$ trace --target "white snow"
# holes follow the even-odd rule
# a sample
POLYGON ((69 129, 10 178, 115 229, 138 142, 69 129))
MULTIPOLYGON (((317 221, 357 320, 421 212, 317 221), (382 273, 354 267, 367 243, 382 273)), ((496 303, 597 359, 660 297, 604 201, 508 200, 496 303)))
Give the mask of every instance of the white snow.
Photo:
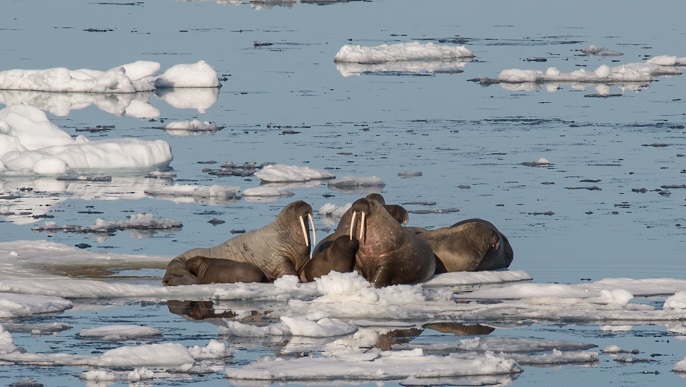
POLYGON ((196 119, 189 121, 181 121, 171 122, 164 126, 164 130, 168 133, 175 136, 186 136, 194 134, 200 134, 213 133, 219 130, 221 128, 214 123, 207 121, 200 121, 196 119))
POLYGON ((6 318, 13 317, 23 317, 37 314, 61 312, 72 307, 71 301, 61 297, 34 295, 29 295, 9 293, 0 293, 0 317, 6 318))
POLYGON ((544 71, 537 70, 507 69, 501 71, 495 79, 482 77, 480 82, 491 83, 538 83, 561 82, 596 83, 629 82, 651 82, 656 76, 665 75, 678 75, 683 72, 676 66, 682 66, 686 64, 686 58, 679 58, 675 56, 658 56, 644 62, 638 62, 621 65, 609 66, 604 64, 592 71, 581 69, 569 72, 563 72, 554 67, 550 67, 544 71))
POLYGON ((334 58, 334 62, 343 62, 369 64, 373 64, 400 61, 414 61, 443 60, 461 58, 471 58, 474 56, 472 52, 463 46, 457 46, 439 45, 432 43, 409 42, 388 45, 384 44, 378 46, 368 47, 357 45, 344 45, 336 54, 334 58))
POLYGON ((160 68, 160 63, 149 61, 137 61, 132 63, 121 65, 105 71, 86 69, 71 70, 64 68, 55 68, 40 70, 31 70, 17 69, 0 71, 0 89, 7 90, 20 90, 62 92, 102 93, 131 93, 154 90, 158 88, 187 87, 219 87, 219 81, 216 71, 204 61, 200 61, 194 64, 181 64, 173 66, 160 76, 155 75, 160 68))
POLYGON ((617 51, 613 51, 603 47, 598 47, 594 45, 589 45, 589 46, 581 50, 585 55, 589 55, 589 56, 593 55, 600 56, 621 56, 624 54, 622 53, 617 51))
POLYGON ((85 328, 80 330, 78 334, 80 337, 84 338, 108 340, 122 340, 145 337, 156 336, 160 336, 164 333, 160 330, 155 328, 135 325, 109 325, 93 328, 85 328))
POLYGON ((239 187, 233 186, 224 186, 214 185, 210 186, 188 185, 173 185, 171 186, 159 186, 146 189, 145 194, 153 197, 172 198, 175 200, 185 198, 204 198, 213 199, 219 201, 235 200, 240 198, 239 187))
POLYGON ((313 180, 323 180, 336 178, 333 174, 322 170, 318 170, 307 167, 297 166, 282 164, 274 164, 266 166, 258 171, 254 175, 264 182, 280 183, 295 182, 307 182, 313 180))
POLYGON ((280 188, 279 186, 266 185, 250 188, 244 190, 243 195, 246 200, 255 200, 255 197, 268 197, 279 198, 295 196, 293 192, 289 190, 280 188))
POLYGON ((323 318, 316 321, 312 321, 304 318, 281 316, 281 321, 288 327, 292 334, 296 336, 319 337, 342 336, 354 333, 357 329, 353 324, 347 323, 337 319, 323 318))
POLYGON ((146 141, 131 138, 91 141, 83 136, 78 136, 74 139, 68 134, 49 121, 45 113, 35 107, 16 105, 0 110, 0 173, 32 173, 40 175, 52 175, 63 174, 72 169, 151 169, 167 167, 172 159, 171 149, 168 143, 162 140, 146 141))
POLYGON ((294 380, 382 380, 404 378, 412 376, 418 378, 429 378, 476 375, 516 374, 522 371, 517 362, 489 353, 474 359, 460 359, 453 356, 442 356, 424 355, 421 350, 403 351, 372 352, 361 354, 352 354, 332 357, 285 359, 281 358, 263 359, 239 368, 227 368, 224 373, 228 379, 271 380, 289 381, 294 380))

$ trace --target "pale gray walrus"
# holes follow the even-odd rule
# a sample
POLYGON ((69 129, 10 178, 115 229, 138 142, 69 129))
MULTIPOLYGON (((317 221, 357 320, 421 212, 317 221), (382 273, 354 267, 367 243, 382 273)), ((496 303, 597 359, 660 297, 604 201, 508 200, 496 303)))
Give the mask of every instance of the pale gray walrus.
POLYGON ((382 287, 392 285, 421 283, 434 274, 436 261, 430 246, 424 239, 419 237, 413 232, 403 227, 397 219, 393 217, 379 201, 367 198, 361 198, 354 202, 348 211, 352 216, 343 216, 334 235, 339 236, 347 229, 349 237, 358 239, 359 245, 355 258, 355 270, 368 280, 375 287, 382 287))
MULTIPOLYGON (((286 275, 293 275, 298 276, 310 257, 310 249, 316 241, 316 233, 312 219, 312 207, 304 201, 296 201, 284 207, 273 222, 261 228, 239 235, 211 248, 198 248, 192 249, 174 258, 168 265, 163 280, 163 285, 178 285, 190 283, 206 283, 210 275, 214 276, 216 271, 233 267, 231 263, 222 262, 219 260, 229 260, 252 264, 262 271, 269 282, 286 275), (193 261, 198 261, 207 266, 203 272, 206 277, 199 277, 188 269, 193 267, 193 261), (310 224, 314 240, 310 238, 310 224), (304 219, 309 218, 309 225, 304 219)), ((255 271, 249 269, 247 279, 252 279, 255 271)), ((253 281, 236 281, 240 282, 255 282, 253 281)))
POLYGON ((436 257, 436 274, 461 271, 483 271, 500 269, 509 267, 514 257, 513 250, 507 237, 502 233, 491 223, 482 219, 474 218, 457 222, 451 226, 430 230, 418 227, 412 227, 408 228, 427 241, 436 257))

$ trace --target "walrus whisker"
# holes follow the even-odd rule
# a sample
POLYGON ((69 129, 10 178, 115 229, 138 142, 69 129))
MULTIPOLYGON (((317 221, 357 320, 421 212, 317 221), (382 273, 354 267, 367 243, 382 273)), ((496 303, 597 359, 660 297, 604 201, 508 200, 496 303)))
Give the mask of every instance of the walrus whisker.
POLYGON ((303 236, 305 241, 305 245, 309 247, 309 241, 308 234, 306 230, 305 224, 302 214, 299 218, 301 227, 302 229, 303 236))
POLYGON ((349 234, 350 236, 350 240, 354 239, 353 238, 353 230, 355 225, 356 217, 357 212, 354 211, 352 215, 352 219, 350 225, 350 230, 349 234))
POLYGON ((311 249, 311 253, 317 243, 316 231, 315 226, 313 220, 312 214, 310 213, 308 213, 308 218, 310 222, 312 234, 313 235, 312 242, 310 245, 311 249))

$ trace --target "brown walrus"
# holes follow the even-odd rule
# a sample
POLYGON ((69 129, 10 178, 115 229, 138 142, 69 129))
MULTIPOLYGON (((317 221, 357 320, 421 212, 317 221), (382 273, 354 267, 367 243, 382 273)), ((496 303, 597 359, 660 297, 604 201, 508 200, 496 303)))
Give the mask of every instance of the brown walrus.
MULTIPOLYGON (((308 271, 307 273, 301 273, 301 279, 303 282, 310 281, 319 276, 324 275, 333 270, 340 272, 352 271, 355 266, 348 266, 352 245, 355 245, 355 251, 359 247, 359 242, 354 242, 357 238, 351 234, 350 226, 353 220, 353 213, 352 206, 342 216, 335 232, 323 239, 313 250, 313 261, 306 266, 308 271), (328 250, 332 248, 334 244, 339 244, 330 254, 328 250), (315 258, 321 262, 314 263, 315 258), (324 257, 329 257, 325 261, 324 257)), ((409 215, 405 208, 399 205, 387 205, 383 196, 377 193, 373 193, 366 196, 364 199, 375 202, 391 216, 398 224, 405 223, 409 220, 409 215)), ((356 252, 354 251, 352 257, 355 262, 356 252)))
POLYGON ((163 284, 168 286, 217 283, 234 283, 241 282, 245 283, 260 282, 268 282, 266 276, 255 264, 247 262, 240 262, 229 259, 209 258, 200 256, 196 256, 183 260, 174 260, 172 270, 168 267, 167 272, 163 279, 163 284), (183 264, 183 268, 178 266, 183 264))
POLYGON ((359 247, 357 251, 355 263, 355 270, 367 279, 375 287, 423 282, 434 274, 436 262, 430 246, 423 238, 419 237, 413 232, 405 228, 377 201, 366 198, 362 198, 354 202, 349 210, 352 214, 349 224, 345 224, 343 216, 337 228, 337 233, 342 229, 349 229, 350 237, 356 236, 359 241, 359 247))
POLYGON ((513 250, 506 236, 499 231, 493 224, 485 220, 475 218, 461 221, 451 226, 430 230, 417 227, 408 228, 427 241, 431 247, 436 257, 436 274, 460 271, 483 271, 500 269, 509 267, 514 257, 513 250))
MULTIPOLYGON (((168 264, 163 283, 167 284, 173 282, 173 278, 189 274, 186 268, 186 261, 194 257, 229 259, 234 261, 251 263, 257 266, 265 275, 270 282, 285 275, 293 275, 297 276, 309 259, 311 246, 316 242, 316 234, 312 218, 312 207, 304 201, 296 201, 284 207, 273 222, 259 229, 239 235, 211 248, 198 248, 192 249, 176 257, 168 264), (312 229, 314 243, 310 237, 310 228, 304 218, 309 218, 312 229)), ((209 261, 210 266, 205 270, 210 272, 216 269, 212 265, 218 261, 209 261)))
POLYGON ((332 271, 345 273, 353 271, 355 264, 355 257, 359 244, 357 238, 351 238, 347 235, 341 235, 324 249, 316 253, 304 267, 300 274, 300 278, 302 282, 310 282, 317 278, 328 274, 332 271))

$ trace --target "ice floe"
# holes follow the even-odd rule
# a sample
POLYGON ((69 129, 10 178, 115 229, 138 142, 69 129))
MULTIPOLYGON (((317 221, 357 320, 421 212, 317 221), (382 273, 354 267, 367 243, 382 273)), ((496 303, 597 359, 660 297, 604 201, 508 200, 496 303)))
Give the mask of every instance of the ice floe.
POLYGON ((94 169, 102 170, 133 169, 147 169, 166 168, 173 158, 169 144, 163 140, 145 141, 131 138, 91 141, 83 136, 78 136, 74 139, 68 134, 49 121, 44 112, 34 107, 18 105, 0 109, 0 173, 51 175, 64 174, 71 170, 94 169))
POLYGON ((453 73, 461 72, 466 63, 474 57, 471 51, 463 46, 440 45, 432 43, 409 42, 368 47, 357 45, 344 45, 337 53, 334 58, 337 69, 343 76, 366 74, 420 74, 453 73))
POLYGON ((149 188, 144 191, 146 195, 157 198, 169 199, 177 202, 192 201, 207 199, 211 202, 216 203, 222 203, 230 201, 238 200, 241 196, 239 187, 235 186, 224 186, 214 185, 210 186, 188 185, 161 185, 155 187, 149 188))
POLYGON ((117 230, 124 230, 128 229, 139 230, 171 230, 183 227, 183 224, 178 220, 167 218, 155 219, 153 214, 147 213, 131 214, 128 220, 124 221, 108 221, 100 218, 96 219, 95 224, 89 226, 69 225, 59 225, 54 222, 45 222, 43 226, 37 226, 32 227, 32 231, 56 231, 80 233, 110 233, 117 230))
POLYGON ((81 338, 108 340, 124 340, 136 338, 156 336, 160 336, 164 333, 160 330, 155 328, 135 325, 110 325, 93 328, 85 328, 80 330, 78 334, 81 338))
POLYGON ((297 166, 282 164, 265 165, 262 169, 254 173, 254 175, 264 182, 278 183, 299 182, 306 182, 314 180, 324 180, 336 178, 334 174, 321 170, 318 170, 307 167, 297 166))
POLYGON ((472 52, 463 46, 458 46, 440 45, 432 43, 408 42, 407 43, 389 44, 384 44, 377 46, 368 47, 357 45, 345 45, 339 49, 334 58, 334 62, 356 63, 365 64, 375 64, 388 62, 405 61, 436 61, 460 58, 473 58, 474 56, 472 52))
POLYGON ((656 56, 646 61, 614 66, 602 65, 591 71, 581 69, 569 72, 563 72, 554 67, 550 67, 544 71, 537 70, 507 69, 501 71, 496 78, 481 77, 473 80, 487 85, 495 83, 506 84, 535 84, 555 82, 590 83, 622 83, 633 82, 640 83, 651 82, 656 76, 667 75, 678 75, 683 72, 678 67, 686 65, 686 57, 680 58, 673 56, 656 56))
POLYGON ((161 75, 156 75, 160 67, 160 63, 149 61, 137 61, 132 63, 121 65, 105 71, 86 69, 70 70, 64 67, 39 70, 31 70, 17 69, 0 71, 0 90, 19 90, 63 92, 112 93, 132 93, 144 91, 151 91, 157 88, 192 87, 202 87, 215 88, 220 86, 216 71, 204 61, 200 61, 194 64, 181 64, 173 66, 161 75))
POLYGON ((451 356, 424 355, 420 349, 409 351, 376 351, 360 354, 352 354, 328 357, 288 359, 278 358, 263 359, 239 368, 228 367, 224 372, 228 379, 274 380, 375 380, 402 379, 411 376, 417 378, 430 378, 479 375, 517 374, 522 371, 517 362, 489 353, 473 359, 462 359, 451 356))
POLYGON ((168 133, 175 136, 186 136, 194 134, 202 134, 213 133, 221 129, 221 127, 209 121, 200 121, 195 119, 190 121, 178 121, 169 123, 164 126, 164 130, 168 133))

